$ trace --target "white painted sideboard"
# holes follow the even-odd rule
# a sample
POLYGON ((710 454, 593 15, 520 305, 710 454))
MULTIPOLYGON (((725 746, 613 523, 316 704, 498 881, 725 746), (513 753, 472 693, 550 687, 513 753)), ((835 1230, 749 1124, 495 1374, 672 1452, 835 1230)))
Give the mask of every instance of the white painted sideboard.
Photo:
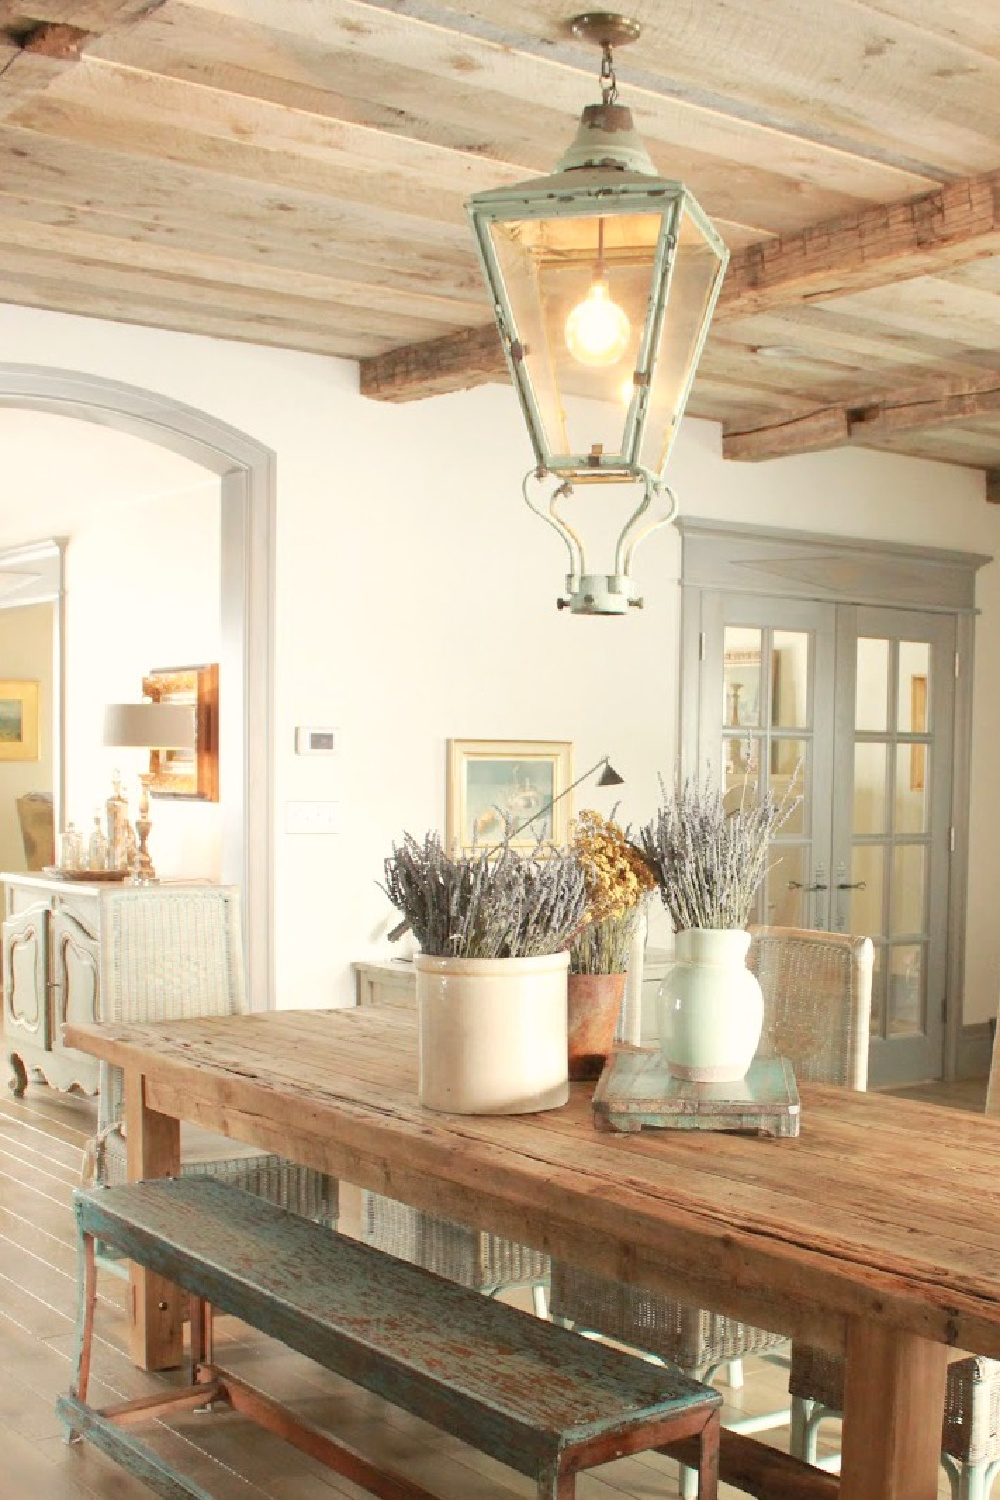
POLYGON ((360 961, 353 964, 356 983, 356 998, 358 1006, 392 1006, 410 1008, 415 1007, 416 972, 411 961, 399 959, 360 961))
MULTIPOLYGON (((386 1005, 412 1008, 415 1004, 416 973, 411 961, 398 959, 354 962, 357 1005, 386 1005)), ((641 962, 641 1013, 643 1042, 656 1038, 656 999, 660 983, 673 957, 671 949, 646 948, 641 962)))
POLYGON ((76 1088, 87 1094, 97 1093, 98 1060, 63 1045, 60 1030, 65 1021, 84 1022, 99 1019, 99 954, 101 885, 26 873, 4 873, 5 915, 2 932, 3 1009, 4 1045, 11 1071, 11 1088, 20 1097, 32 1071, 37 1071, 52 1086, 62 1090, 76 1088))
MULTIPOLYGON (((62 1025, 100 1020, 100 946, 103 908, 110 894, 121 887, 105 882, 68 880, 43 874, 19 872, 0 874, 5 896, 2 936, 3 1038, 14 1095, 20 1097, 32 1072, 38 1074, 54 1088, 96 1094, 100 1066, 95 1058, 62 1044, 62 1025)), ((152 891, 171 891, 170 883, 148 887, 152 891)))

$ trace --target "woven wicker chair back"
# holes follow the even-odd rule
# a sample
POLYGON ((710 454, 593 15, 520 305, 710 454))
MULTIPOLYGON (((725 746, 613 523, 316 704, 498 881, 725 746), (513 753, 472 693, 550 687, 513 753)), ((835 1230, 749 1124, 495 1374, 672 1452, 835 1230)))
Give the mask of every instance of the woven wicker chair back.
MULTIPOLYGON (((941 1451, 966 1469, 961 1477, 950 1469, 953 1492, 971 1500, 984 1500, 989 1491, 989 1466, 1000 1463, 1000 1361, 977 1357, 951 1362, 948 1367, 941 1451)), ((789 1384, 792 1395, 835 1415, 843 1410, 845 1371, 843 1357, 797 1342, 793 1347, 789 1384)), ((985 1109, 985 1114, 1000 1118, 1000 1023, 995 1030, 985 1109)))
MULTIPOLYGON (((765 1014, 762 1050, 789 1058, 799 1079, 862 1089, 866 1088, 873 954, 870 938, 791 928, 755 927, 748 962, 761 981, 765 1014)), ((552 1263, 550 1308, 553 1316, 666 1359, 703 1376, 719 1364, 778 1347, 786 1341, 783 1335, 628 1285, 598 1277, 562 1262, 552 1263)))
POLYGON ((869 938, 794 928, 754 927, 748 963, 760 981, 764 998, 764 1026, 761 1043, 762 1054, 789 1057, 799 1081, 828 1083, 863 1091, 867 1086, 869 1031, 874 946, 869 938))
MULTIPOLYGON (((181 886, 166 888, 129 887, 102 893, 100 976, 102 1019, 114 1022, 152 1022, 242 1013, 246 1010, 240 895, 237 887, 181 886)), ((121 1070, 102 1063, 99 1102, 99 1132, 123 1119, 123 1078, 121 1070)))

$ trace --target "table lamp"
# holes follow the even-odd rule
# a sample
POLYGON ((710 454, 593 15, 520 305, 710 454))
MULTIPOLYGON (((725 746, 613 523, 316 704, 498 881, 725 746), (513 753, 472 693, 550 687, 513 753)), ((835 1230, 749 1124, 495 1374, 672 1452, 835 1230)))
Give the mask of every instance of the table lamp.
MULTIPOLYGON (((196 742, 194 705, 147 702, 108 704, 105 711, 104 742, 107 746, 152 750, 194 749, 196 742)), ((151 826, 149 811, 149 794, 151 775, 148 769, 138 774, 141 787, 139 814, 135 824, 138 843, 135 877, 144 882, 155 880, 155 872, 147 847, 151 826)))

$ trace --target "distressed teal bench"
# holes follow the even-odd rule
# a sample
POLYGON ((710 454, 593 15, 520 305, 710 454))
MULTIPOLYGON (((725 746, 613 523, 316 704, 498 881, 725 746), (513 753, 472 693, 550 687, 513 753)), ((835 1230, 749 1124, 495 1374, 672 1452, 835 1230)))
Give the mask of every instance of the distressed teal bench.
POLYGON ((536 1480, 539 1500, 568 1500, 575 1495, 575 1473, 613 1459, 685 1439, 697 1441, 700 1500, 717 1500, 719 1394, 679 1373, 583 1338, 303 1219, 212 1178, 149 1181, 75 1193, 80 1245, 80 1285, 75 1373, 70 1395, 56 1404, 71 1438, 83 1436, 166 1499, 212 1500, 205 1490, 176 1472, 131 1430, 141 1420, 221 1401, 228 1404, 385 1500, 433 1500, 426 1489, 377 1466, 212 1363, 211 1307, 233 1315, 317 1362, 536 1480), (96 1238, 190 1293, 192 1383, 159 1395, 100 1410, 86 1404, 96 1292, 94 1258, 96 1238))

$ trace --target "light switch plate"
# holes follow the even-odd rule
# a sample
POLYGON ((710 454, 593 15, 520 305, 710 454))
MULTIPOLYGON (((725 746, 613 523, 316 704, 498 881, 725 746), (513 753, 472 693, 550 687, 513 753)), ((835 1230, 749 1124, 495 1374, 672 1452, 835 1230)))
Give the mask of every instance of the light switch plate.
POLYGON ((285 825, 287 834, 337 834, 340 830, 340 802, 335 800, 311 801, 287 801, 285 805, 286 814, 285 825))

